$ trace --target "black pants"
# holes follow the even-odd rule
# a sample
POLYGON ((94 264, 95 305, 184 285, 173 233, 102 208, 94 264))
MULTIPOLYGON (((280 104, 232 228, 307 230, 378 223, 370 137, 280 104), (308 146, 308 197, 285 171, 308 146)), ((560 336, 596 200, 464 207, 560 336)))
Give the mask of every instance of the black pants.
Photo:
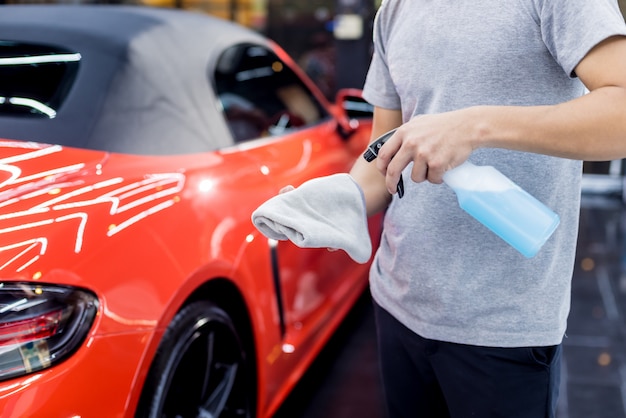
POLYGON ((435 418, 444 417, 463 418, 467 417, 488 418, 496 417, 511 418, 553 418, 555 414, 560 378, 561 346, 509 348, 485 347, 450 343, 425 339, 412 332, 374 302, 382 379, 390 418, 435 418))

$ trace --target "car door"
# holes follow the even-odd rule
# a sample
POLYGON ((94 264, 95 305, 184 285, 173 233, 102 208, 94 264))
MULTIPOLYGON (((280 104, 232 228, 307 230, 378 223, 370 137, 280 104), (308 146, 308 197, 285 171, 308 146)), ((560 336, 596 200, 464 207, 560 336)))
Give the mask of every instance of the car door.
MULTIPOLYGON (((223 113, 233 137, 247 156, 257 161, 261 171, 273 186, 273 195, 286 185, 297 186, 308 179, 348 171, 367 144, 369 128, 347 139, 341 135, 337 120, 312 86, 291 63, 282 59, 273 51, 266 47, 252 44, 240 44, 226 50, 218 61, 215 74, 215 89, 223 108, 223 113)), ((332 322, 333 316, 346 305, 347 301, 366 286, 367 266, 357 264, 349 258, 345 252, 325 249, 302 249, 287 241, 275 242, 269 241, 268 252, 273 259, 279 303, 279 311, 284 340, 296 347, 303 348, 314 345, 319 334, 329 330, 323 327, 332 322)))

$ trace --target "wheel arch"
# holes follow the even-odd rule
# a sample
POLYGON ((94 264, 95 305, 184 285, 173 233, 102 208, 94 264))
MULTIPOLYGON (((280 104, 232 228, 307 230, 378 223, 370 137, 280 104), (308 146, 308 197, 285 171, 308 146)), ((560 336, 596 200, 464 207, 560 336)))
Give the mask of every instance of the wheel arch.
MULTIPOLYGON (((255 349, 253 326, 249 309, 241 292, 235 284, 229 280, 221 278, 217 278, 208 281, 195 290, 186 300, 179 310, 185 306, 199 300, 205 300, 213 302, 226 312, 232 319, 237 329, 246 331, 241 335, 247 353, 252 355, 256 354, 255 349)), ((253 357, 255 369, 256 369, 256 356, 253 357)))
MULTIPOLYGON (((200 301, 211 302, 226 313, 232 321, 243 346, 250 375, 249 377, 251 393, 251 404, 254 409, 253 416, 258 416, 258 406, 259 393, 257 354, 251 315, 242 292, 232 281, 225 278, 215 278, 206 281, 189 294, 182 304, 177 308, 174 316, 193 303, 200 301)), ((145 379, 136 393, 135 409, 138 408, 146 383, 145 379)), ((155 358, 151 358, 147 370, 151 368, 155 358)), ((156 347, 161 345, 161 337, 156 347)))
POLYGON ((206 282, 196 289, 186 300, 179 310, 196 301, 202 300, 211 301, 226 312, 233 322, 242 340, 250 369, 252 375, 250 376, 251 382, 254 386, 254 394, 253 405, 258 405, 258 371, 256 347, 253 326, 251 316, 243 295, 239 288, 230 280, 223 278, 215 278, 206 282))

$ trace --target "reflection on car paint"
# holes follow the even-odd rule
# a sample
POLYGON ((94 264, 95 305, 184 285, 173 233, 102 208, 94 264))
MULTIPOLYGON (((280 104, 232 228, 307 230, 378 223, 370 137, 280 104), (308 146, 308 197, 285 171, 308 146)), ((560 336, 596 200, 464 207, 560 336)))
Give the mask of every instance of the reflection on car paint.
MULTIPOLYGON (((178 193, 182 190, 185 182, 185 175, 181 173, 158 173, 146 174, 142 180, 129 183, 122 177, 116 177, 63 193, 63 188, 80 186, 80 181, 66 182, 68 174, 79 174, 88 164, 79 163, 51 169, 24 176, 21 169, 14 164, 27 160, 42 159, 63 151, 62 146, 40 146, 35 143, 0 142, 0 148, 33 149, 25 153, 0 159, 0 171, 8 173, 8 177, 0 182, 0 188, 11 188, 0 192, 0 207, 9 207, 14 204, 47 194, 53 197, 26 210, 10 212, 0 215, 0 235, 18 231, 37 228, 46 225, 74 220, 78 220, 74 244, 74 253, 80 253, 88 220, 88 214, 76 209, 101 204, 110 204, 109 215, 114 216, 135 209, 141 209, 119 222, 109 226, 106 235, 110 237, 146 218, 170 207, 179 201, 178 193), (28 217, 49 213, 49 218, 29 221, 28 217), (80 200, 83 195, 102 190, 101 195, 80 200), (20 224, 2 227, 2 223, 18 220, 20 224), (76 211, 61 215, 60 211, 76 211)), ((0 272, 10 266, 20 272, 37 261, 48 249, 48 238, 42 236, 0 246, 0 272)), ((95 166, 101 172, 101 163, 95 166)))

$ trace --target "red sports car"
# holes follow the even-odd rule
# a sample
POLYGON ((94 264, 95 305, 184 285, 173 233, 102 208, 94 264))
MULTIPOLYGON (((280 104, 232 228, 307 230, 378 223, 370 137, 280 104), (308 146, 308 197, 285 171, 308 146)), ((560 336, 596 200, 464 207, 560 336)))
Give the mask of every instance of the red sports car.
MULTIPOLYGON (((127 6, 6 6, 0 6, 0 235, 0 415, 4 417, 268 417, 273 414, 366 287, 369 264, 356 264, 342 251, 298 248, 288 241, 272 242, 259 233, 251 223, 251 212, 287 184, 298 185, 311 178, 347 171, 367 146, 371 128, 371 109, 360 99, 360 91, 341 91, 332 105, 279 47, 255 32, 199 13, 127 6)), ((380 218, 369 220, 374 248, 378 243, 380 218)))

